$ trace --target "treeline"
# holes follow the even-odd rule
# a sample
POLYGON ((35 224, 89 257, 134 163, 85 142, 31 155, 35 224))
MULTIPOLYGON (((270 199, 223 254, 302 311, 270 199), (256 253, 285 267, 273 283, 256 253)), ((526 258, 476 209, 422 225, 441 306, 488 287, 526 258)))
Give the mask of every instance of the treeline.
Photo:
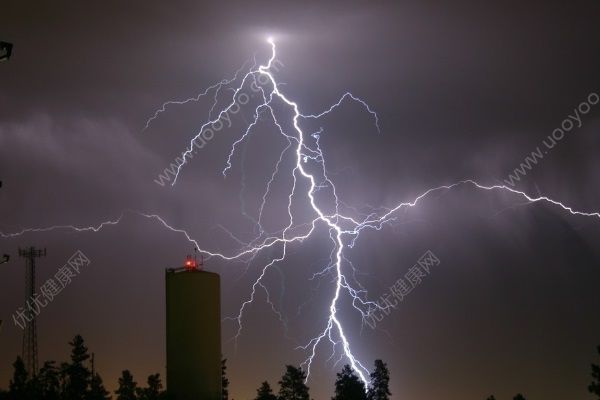
MULTIPOLYGON (((80 335, 76 335, 69 344, 71 348, 70 361, 57 365, 55 361, 46 361, 35 376, 30 377, 20 356, 13 364, 13 376, 10 382, 8 391, 0 391, 0 400, 109 400, 114 398, 106 388, 100 375, 95 369, 93 359, 80 335)), ((389 386, 389 374, 386 364, 376 359, 374 371, 370 374, 371 384, 367 389, 364 384, 348 365, 344 366, 341 372, 337 374, 334 400, 388 400, 390 395, 389 386)), ((261 400, 310 400, 309 387, 305 384, 306 374, 301 368, 288 365, 279 383, 279 389, 276 395, 268 382, 264 381, 257 390, 256 399, 261 400)), ((118 389, 114 392, 115 400, 168 400, 169 396, 163 388, 159 373, 148 376, 146 387, 139 387, 129 370, 123 370, 118 382, 118 389)), ((221 365, 222 385, 222 400, 228 400, 229 381, 227 377, 227 368, 225 358, 221 365)))
MULTIPOLYGON (((76 335, 70 343, 71 349, 70 361, 57 365, 55 361, 46 361, 35 376, 30 377, 20 356, 13 364, 13 376, 9 384, 8 392, 0 390, 0 400, 112 400, 110 393, 106 390, 101 377, 95 370, 89 353, 83 339, 80 335, 76 335)), ((119 386, 115 393, 117 400, 161 400, 166 399, 166 394, 162 389, 162 382, 159 374, 150 375, 147 379, 147 387, 138 387, 129 370, 124 370, 118 382, 119 386)))
MULTIPOLYGON (((57 365, 55 361, 46 361, 35 376, 30 377, 20 356, 13 364, 14 372, 7 391, 0 390, 0 400, 109 400, 114 399, 104 386, 101 376, 95 371, 94 364, 82 337, 77 334, 70 343, 71 349, 70 361, 57 365)), ((335 383, 335 393, 331 400, 389 400, 391 395, 389 387, 390 375, 386 364, 381 360, 375 360, 373 371, 370 375, 370 382, 368 388, 349 365, 345 365, 337 375, 335 383)), ((279 388, 276 394, 268 381, 263 382, 257 390, 253 400, 311 400, 309 388, 306 384, 306 372, 299 367, 287 365, 284 374, 278 382, 279 388)), ((168 394, 163 388, 159 373, 148 376, 145 387, 139 386, 129 370, 124 370, 118 380, 118 389, 114 392, 116 400, 169 400, 168 394)), ((588 387, 589 392, 595 395, 600 400, 600 365, 591 364, 593 382, 588 387)), ((228 391, 229 381, 226 375, 226 360, 222 360, 222 400, 228 400, 228 391)), ((517 394, 512 400, 526 400, 522 394, 517 394)), ((497 400, 493 395, 486 400, 497 400)), ((600 345, 597 352, 600 354, 600 345)))
MULTIPOLYGON (((335 395, 331 400, 388 400, 391 394, 389 388, 389 372, 385 363, 381 360, 376 360, 374 369, 370 376, 371 380, 368 389, 352 369, 349 365, 345 365, 337 375, 335 386, 335 395)), ((306 373, 300 368, 291 365, 287 365, 286 370, 279 383, 279 390, 277 396, 267 381, 263 382, 257 390, 256 396, 253 400, 310 400, 309 387, 305 384, 306 378, 306 373)), ((225 396, 223 400, 228 400, 225 396)))

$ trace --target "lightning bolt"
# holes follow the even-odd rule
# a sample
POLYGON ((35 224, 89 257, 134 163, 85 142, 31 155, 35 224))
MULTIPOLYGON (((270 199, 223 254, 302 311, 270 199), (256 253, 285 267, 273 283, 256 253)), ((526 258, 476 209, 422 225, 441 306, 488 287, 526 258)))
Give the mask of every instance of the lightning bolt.
POLYGON ((323 151, 319 143, 323 130, 307 134, 302 127, 302 121, 324 118, 342 105, 344 101, 353 101, 363 107, 373 118, 376 130, 380 131, 378 116, 365 101, 349 92, 342 95, 338 101, 323 111, 314 114, 302 113, 299 105, 283 93, 271 69, 276 59, 276 44, 270 38, 271 56, 265 65, 256 66, 256 61, 240 79, 246 63, 231 78, 220 81, 191 99, 165 102, 146 123, 145 129, 170 106, 196 101, 214 91, 213 102, 208 117, 191 140, 178 165, 172 185, 176 183, 183 168, 192 157, 195 142, 205 129, 221 120, 236 105, 237 97, 244 88, 266 77, 265 83, 258 86, 261 98, 253 113, 252 120, 239 138, 233 142, 222 173, 225 177, 233 165, 233 158, 239 145, 249 138, 262 115, 269 118, 287 144, 283 149, 267 183, 258 212, 256 237, 248 242, 244 242, 222 227, 241 247, 230 254, 203 249, 184 229, 172 226, 161 216, 128 209, 117 218, 93 226, 59 225, 43 228, 29 228, 13 233, 0 233, 1 238, 14 238, 28 233, 67 230, 79 232, 95 232, 120 223, 128 214, 155 221, 163 227, 181 235, 208 257, 217 257, 226 261, 240 260, 249 264, 262 250, 271 249, 279 251, 260 270, 260 274, 252 285, 250 295, 242 304, 237 315, 226 319, 237 323, 236 341, 242 332, 244 311, 255 299, 258 290, 264 290, 267 302, 283 324, 286 318, 275 305, 263 280, 271 268, 284 261, 290 244, 301 243, 308 238, 321 226, 328 231, 331 249, 329 262, 322 270, 314 274, 311 279, 332 275, 334 287, 328 306, 328 315, 321 329, 306 344, 296 347, 307 354, 302 366, 306 368, 308 378, 320 345, 328 342, 332 347, 331 361, 336 354, 336 349, 341 349, 339 361, 345 358, 364 383, 368 385, 369 371, 354 354, 338 312, 340 300, 346 295, 363 320, 375 309, 385 310, 387 306, 369 300, 366 291, 356 279, 354 266, 344 253, 344 249, 353 247, 364 229, 380 230, 386 224, 393 222, 399 210, 415 207, 424 199, 437 192, 449 191, 462 186, 492 192, 508 192, 530 203, 547 203, 575 216, 600 218, 600 213, 580 211, 546 196, 532 196, 522 191, 503 185, 485 185, 469 179, 428 189, 410 201, 402 202, 391 208, 374 208, 367 214, 362 214, 348 207, 339 198, 334 184, 328 175, 323 151), (292 183, 287 202, 287 224, 277 232, 267 233, 261 223, 273 182, 282 174, 281 166, 286 156, 296 160, 289 173, 292 183), (313 216, 310 222, 298 223, 291 203, 300 196, 309 204, 313 216), (283 105, 292 115, 285 125, 280 122, 273 107, 275 103, 283 105), (227 103, 221 107, 216 116, 211 117, 219 104, 219 95, 224 89, 233 92, 227 103), (341 214, 340 208, 353 210, 354 216, 341 214), (318 201, 315 197, 318 192, 329 201, 318 201), (300 181, 307 183, 307 191, 302 191, 300 181), (347 277, 348 272, 352 273, 353 285, 347 277))
POLYGON ((232 77, 228 79, 226 78, 215 84, 208 87, 202 92, 193 97, 182 100, 172 100, 164 102, 146 122, 144 130, 148 129, 154 120, 156 120, 160 115, 166 111, 169 106, 187 104, 193 102, 197 102, 202 98, 208 95, 212 91, 214 91, 213 98, 213 104, 209 111, 208 115, 210 119, 215 108, 218 102, 218 97, 221 90, 236 81, 239 75, 245 68, 249 61, 246 61, 235 73, 232 77))
MULTIPOLYGON (((484 186, 472 180, 467 180, 430 189, 426 191, 410 202, 401 203, 381 215, 372 214, 361 220, 342 215, 339 211, 340 203, 333 183, 327 174, 323 152, 318 142, 323 130, 309 135, 315 140, 312 148, 306 141, 305 134, 300 125, 300 120, 318 119, 326 116, 340 106, 344 100, 349 99, 360 104, 373 116, 377 130, 380 131, 378 116, 365 101, 349 92, 345 93, 338 101, 322 112, 313 114, 303 114, 297 103, 291 100, 281 91, 275 78, 270 70, 276 56, 276 47, 273 39, 268 39, 272 49, 271 56, 267 64, 251 70, 243 77, 240 85, 234 89, 231 101, 221 111, 218 116, 202 125, 183 156, 172 184, 175 184, 188 156, 193 152, 194 143, 206 128, 218 122, 236 104, 236 97, 244 87, 246 81, 260 75, 267 76, 270 88, 261 87, 262 101, 254 111, 254 118, 240 138, 233 143, 223 171, 224 177, 232 167, 232 158, 236 152, 237 146, 249 137, 257 123, 260 115, 267 110, 280 133, 288 142, 281 154, 265 190, 259 212, 258 222, 260 234, 265 233, 260 223, 271 185, 279 171, 280 164, 286 152, 293 146, 296 162, 291 174, 293 181, 293 185, 288 197, 288 225, 283 231, 280 239, 283 244, 281 255, 274 258, 262 268, 261 274, 252 286, 250 297, 243 303, 236 319, 238 326, 237 337, 241 334, 243 314, 247 306, 254 301, 257 288, 262 288, 267 293, 267 300, 281 320, 281 314, 270 301, 268 290, 262 282, 270 267, 285 259, 287 246, 289 242, 306 238, 311 234, 317 221, 325 223, 329 230, 333 246, 331 263, 321 274, 333 271, 335 276, 335 289, 329 307, 329 316, 324 329, 304 346, 298 348, 310 351, 309 355, 303 364, 307 369, 307 379, 319 344, 324 340, 328 340, 334 347, 340 344, 346 357, 363 382, 368 383, 368 371, 354 355, 338 315, 338 304, 343 291, 351 297, 353 306, 365 318, 373 308, 381 308, 380 304, 366 300, 366 291, 361 288, 357 291, 348 282, 343 270, 344 257, 343 253, 345 246, 352 247, 363 229, 381 229, 382 225, 390 221, 398 210, 407 207, 414 207, 420 200, 437 191, 452 189, 460 185, 472 185, 478 189, 489 190, 506 190, 523 197, 529 202, 545 201, 560 207, 574 215, 592 216, 600 217, 599 213, 589 213, 577 211, 545 196, 532 197, 521 191, 505 186, 484 186), (308 234, 298 237, 288 237, 288 232, 294 225, 294 215, 292 211, 292 199, 296 193, 298 178, 306 180, 310 185, 305 195, 316 217, 308 234), (286 132, 278 120, 272 106, 275 99, 282 101, 293 113, 292 120, 293 132, 286 132), (330 212, 324 210, 315 199, 315 192, 329 188, 334 202, 334 209, 330 212), (309 162, 317 164, 321 169, 318 177, 306 167, 309 162)), ((349 266, 353 268, 352 264, 346 261, 349 266)))

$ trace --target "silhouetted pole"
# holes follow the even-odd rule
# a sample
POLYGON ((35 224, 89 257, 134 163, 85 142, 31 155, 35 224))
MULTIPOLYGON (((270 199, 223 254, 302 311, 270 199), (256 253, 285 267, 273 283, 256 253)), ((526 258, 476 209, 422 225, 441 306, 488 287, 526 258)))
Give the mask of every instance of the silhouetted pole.
MULTIPOLYGON (((4 253, 2 261, 0 261, 0 264, 8 263, 10 259, 10 255, 4 253)), ((0 331, 3 323, 3 320, 0 320, 0 331)), ((0 189, 2 186, 2 181, 0 181, 0 189)))
MULTIPOLYGON (((0 264, 8 263, 10 259, 10 255, 4 253, 2 261, 0 261, 0 264)), ((2 181, 0 181, 0 189, 2 186, 2 181)), ((1 325, 1 320, 0 323, 1 325)))

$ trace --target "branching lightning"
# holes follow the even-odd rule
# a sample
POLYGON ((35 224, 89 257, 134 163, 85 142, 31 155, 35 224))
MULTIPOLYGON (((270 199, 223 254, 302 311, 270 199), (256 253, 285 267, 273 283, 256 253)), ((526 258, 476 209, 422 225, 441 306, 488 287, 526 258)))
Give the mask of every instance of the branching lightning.
POLYGON ((477 190, 509 192, 529 203, 548 203, 576 216, 600 218, 600 212, 579 211, 547 196, 533 196, 505 185, 485 185, 469 179, 428 189, 412 200, 400 203, 391 209, 375 208, 367 216, 357 213, 353 216, 343 215, 339 209, 349 209, 338 197, 335 186, 327 171, 324 152, 319 142, 323 130, 307 133, 302 128, 302 121, 320 119, 335 111, 345 101, 353 101, 362 106, 373 118, 375 126, 379 132, 379 118, 367 103, 348 91, 326 110, 315 114, 302 113, 300 106, 283 93, 271 69, 276 57, 276 45, 270 38, 271 55, 267 63, 256 67, 256 61, 242 77, 245 65, 231 77, 211 86, 197 96, 183 101, 170 101, 163 104, 146 123, 146 130, 170 105, 183 104, 213 93, 213 103, 208 117, 191 140, 178 166, 172 185, 176 183, 182 170, 194 153, 194 144, 204 130, 216 123, 235 106, 237 97, 245 86, 256 82, 262 76, 267 81, 259 87, 261 100, 254 110, 252 120, 238 139, 233 142, 222 173, 226 175, 233 167, 233 158, 239 145, 249 138, 262 115, 269 118, 287 143, 281 152, 263 193, 256 221, 258 235, 247 244, 228 232, 241 247, 230 255, 204 249, 184 230, 171 225, 159 215, 127 210, 116 219, 103 222, 96 226, 83 227, 72 225, 60 225, 43 228, 29 228, 13 233, 0 233, 2 238, 11 238, 34 232, 47 232, 57 230, 70 230, 78 232, 95 232, 120 223, 128 214, 156 221, 165 228, 182 235, 205 255, 229 261, 236 260, 251 261, 265 249, 277 249, 279 254, 262 266, 259 276, 252 285, 249 297, 242 304, 237 315, 228 319, 237 323, 236 339, 242 333, 244 311, 256 299, 257 290, 263 290, 272 309, 285 325, 285 318, 272 301, 263 279, 270 268, 284 261, 290 244, 303 242, 321 226, 328 231, 331 244, 330 260, 324 268, 313 275, 313 279, 328 275, 334 276, 333 289, 328 306, 328 315, 319 332, 298 349, 305 352, 306 358, 302 365, 310 378, 311 368, 321 345, 328 343, 332 346, 331 360, 338 349, 342 350, 338 361, 345 358, 366 385, 369 381, 369 372, 354 353, 338 311, 341 299, 345 296, 364 320, 372 310, 385 307, 368 299, 367 292, 356 279, 354 267, 343 251, 354 246, 362 231, 366 229, 380 230, 385 224, 391 223, 400 210, 417 206, 424 199, 436 192, 448 191, 463 186, 477 190), (262 225, 263 212, 271 191, 271 185, 285 171, 293 183, 287 197, 287 221, 281 230, 269 234, 262 225), (311 222, 297 223, 292 205, 293 199, 303 199, 310 206, 313 216, 311 222), (232 95, 226 106, 218 108, 218 97, 223 89, 231 90, 232 95), (282 106, 293 116, 285 123, 279 120, 274 103, 282 106), (283 159, 291 156, 295 161, 291 170, 282 171, 283 159), (329 202, 318 201, 314 195, 323 190, 328 194, 329 202), (300 189, 299 181, 309 184, 306 192, 300 189))

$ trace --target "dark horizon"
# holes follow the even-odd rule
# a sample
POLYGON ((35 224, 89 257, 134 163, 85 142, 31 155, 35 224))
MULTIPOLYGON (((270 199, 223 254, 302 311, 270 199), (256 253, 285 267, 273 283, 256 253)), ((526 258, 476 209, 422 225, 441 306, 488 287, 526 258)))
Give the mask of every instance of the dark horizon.
MULTIPOLYGON (((379 126, 363 104, 347 99, 329 116, 301 121, 308 148, 321 148, 344 213, 356 217, 383 213, 402 202, 410 202, 429 189, 471 179, 488 188, 498 184, 534 197, 545 196, 591 216, 576 215, 549 201, 528 202, 525 197, 505 189, 486 190, 469 182, 431 193, 413 207, 398 212, 380 229, 364 229, 354 247, 345 244, 343 268, 352 286, 367 290, 371 301, 393 298, 401 279, 421 268, 420 281, 387 316, 362 319, 346 295, 339 301, 339 315, 355 358, 370 368, 374 360, 383 359, 390 368, 392 398, 506 399, 522 392, 528 400, 592 398, 587 389, 600 335, 598 283, 600 279, 600 190, 600 134, 600 55, 598 51, 600 4, 589 0, 561 3, 510 2, 491 6, 465 0, 451 5, 432 2, 264 2, 242 2, 90 2, 82 5, 64 1, 33 6, 10 1, 4 7, 0 40, 14 44, 9 60, 0 63, 0 254, 10 254, 10 261, 1 265, 0 389, 7 387, 15 357, 20 353, 22 331, 11 318, 24 303, 25 267, 17 249, 32 246, 49 250, 38 266, 38 288, 80 250, 90 261, 37 317, 40 360, 66 360, 72 335, 80 333, 96 356, 97 368, 112 393, 122 369, 130 369, 139 382, 157 371, 164 377, 165 351, 164 269, 179 267, 195 245, 180 231, 169 230, 154 215, 193 238, 202 250, 233 255, 264 231, 279 234, 285 228, 291 175, 278 175, 263 207, 263 194, 286 142, 264 113, 250 137, 236 148, 226 178, 223 173, 231 147, 254 117, 251 106, 231 115, 181 171, 176 185, 156 183, 185 148, 209 114, 213 95, 184 105, 171 106, 146 128, 147 121, 168 100, 193 98, 212 84, 229 77, 254 56, 258 65, 267 63, 272 50, 266 38, 275 39, 278 64, 274 74, 281 91, 307 114, 320 113, 349 91, 377 113, 379 126), (95 232, 61 229, 12 235, 25 229, 67 225, 96 228, 104 221, 116 221, 95 232), (427 253, 439 261, 425 268, 420 262, 427 253), (262 208, 261 228, 255 222, 262 208)), ((254 302, 245 307, 240 337, 235 318, 264 267, 284 250, 281 244, 250 257, 230 261, 204 253, 205 268, 221 275, 222 353, 228 360, 231 399, 251 397, 264 379, 275 385, 286 364, 300 365, 310 352, 299 349, 324 330, 336 281, 335 267, 324 272, 332 253, 330 232, 322 220, 309 239, 287 246, 286 259, 270 267, 263 280, 270 298, 259 284, 254 302)), ((331 396, 335 375, 347 361, 323 342, 313 362, 308 384, 315 399, 331 396)), ((313 218, 311 206, 297 194, 292 205, 297 233, 313 218)), ((290 108, 281 99, 273 106, 285 130, 293 131, 290 108)), ((336 212, 326 183, 316 195, 318 204, 336 212)), ((282 172, 293 169, 292 152, 281 159, 282 172)), ((313 159, 302 163, 310 173, 320 173, 313 159)), ((299 175, 298 194, 309 185, 299 175)))

